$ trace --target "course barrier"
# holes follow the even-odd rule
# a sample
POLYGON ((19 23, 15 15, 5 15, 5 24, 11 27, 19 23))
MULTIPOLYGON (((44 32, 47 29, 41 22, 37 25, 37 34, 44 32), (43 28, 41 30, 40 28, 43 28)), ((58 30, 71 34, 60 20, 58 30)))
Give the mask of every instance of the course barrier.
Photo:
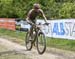
POLYGON ((15 23, 15 19, 13 18, 0 18, 0 28, 2 28, 12 30, 16 30, 16 28, 14 27, 16 27, 15 23))
MULTIPOLYGON (((43 31, 45 34, 45 35, 49 37, 60 38, 73 39, 75 40, 75 19, 60 19, 58 20, 48 20, 49 25, 48 26, 44 25, 42 25, 43 29, 43 31)), ((37 23, 44 23, 44 20, 37 20, 37 23)))

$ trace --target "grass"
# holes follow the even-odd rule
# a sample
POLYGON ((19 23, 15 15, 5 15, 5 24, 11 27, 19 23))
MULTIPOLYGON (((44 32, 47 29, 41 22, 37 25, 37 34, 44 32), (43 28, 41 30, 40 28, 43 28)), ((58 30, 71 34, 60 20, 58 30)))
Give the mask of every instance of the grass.
POLYGON ((5 36, 5 35, 17 38, 22 39, 24 39, 25 35, 25 32, 15 31, 8 30, 4 29, 0 29, 0 36, 5 36))
POLYGON ((62 39, 56 38, 50 38, 52 39, 48 38, 47 39, 47 46, 58 48, 62 49, 67 50, 75 51, 75 40, 62 39))
MULTIPOLYGON (((62 39, 54 38, 48 38, 47 36, 47 46, 49 47, 53 47, 67 50, 75 51, 75 40, 62 39)), ((6 35, 6 39, 7 38, 13 39, 10 41, 14 41, 21 44, 24 44, 25 35, 26 33, 25 32, 15 31, 8 30, 2 29, 0 29, 0 35, 1 37, 5 37, 6 35), (12 37, 13 38, 11 38, 11 37, 12 37), (15 38, 15 39, 14 40, 14 38, 15 38)))
POLYGON ((6 38, 17 43, 23 44, 24 42, 25 36, 25 32, 15 31, 8 30, 4 29, 0 29, 0 37, 6 38))

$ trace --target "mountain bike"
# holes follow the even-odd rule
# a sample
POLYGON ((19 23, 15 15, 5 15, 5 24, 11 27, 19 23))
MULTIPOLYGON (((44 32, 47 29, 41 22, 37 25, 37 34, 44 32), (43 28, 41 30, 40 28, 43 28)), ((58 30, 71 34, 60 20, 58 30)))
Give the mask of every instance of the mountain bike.
POLYGON ((29 32, 26 33, 26 37, 25 41, 27 50, 31 50, 34 44, 35 45, 36 45, 38 53, 41 54, 43 54, 45 52, 46 48, 46 39, 45 35, 42 30, 40 25, 35 24, 31 26, 33 26, 33 28, 31 36, 29 32))

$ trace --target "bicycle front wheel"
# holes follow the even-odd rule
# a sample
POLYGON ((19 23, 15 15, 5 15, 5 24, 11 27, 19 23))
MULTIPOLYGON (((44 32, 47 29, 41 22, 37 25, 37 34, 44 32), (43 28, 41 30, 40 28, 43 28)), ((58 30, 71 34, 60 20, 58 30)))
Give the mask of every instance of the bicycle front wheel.
POLYGON ((32 48, 32 43, 31 39, 32 41, 30 34, 29 36, 29 32, 26 33, 26 37, 25 41, 27 50, 31 50, 32 48))
POLYGON ((44 33, 39 33, 37 36, 37 49, 39 54, 43 54, 45 52, 46 48, 46 41, 44 33))

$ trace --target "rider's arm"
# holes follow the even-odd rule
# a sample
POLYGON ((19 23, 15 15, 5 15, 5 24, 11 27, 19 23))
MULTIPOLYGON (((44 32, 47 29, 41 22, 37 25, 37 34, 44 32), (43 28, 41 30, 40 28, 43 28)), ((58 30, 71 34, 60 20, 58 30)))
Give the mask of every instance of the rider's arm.
POLYGON ((44 10, 39 9, 41 13, 44 18, 44 19, 47 24, 47 19, 43 11, 44 10))
POLYGON ((34 9, 31 9, 28 14, 26 20, 29 24, 33 24, 30 20, 29 15, 30 17, 30 15, 33 10, 34 9))
POLYGON ((26 18, 27 23, 31 24, 31 25, 35 24, 33 22, 29 20, 29 17, 26 18))
POLYGON ((29 22, 29 17, 27 16, 26 20, 29 24, 30 20, 29 22))

